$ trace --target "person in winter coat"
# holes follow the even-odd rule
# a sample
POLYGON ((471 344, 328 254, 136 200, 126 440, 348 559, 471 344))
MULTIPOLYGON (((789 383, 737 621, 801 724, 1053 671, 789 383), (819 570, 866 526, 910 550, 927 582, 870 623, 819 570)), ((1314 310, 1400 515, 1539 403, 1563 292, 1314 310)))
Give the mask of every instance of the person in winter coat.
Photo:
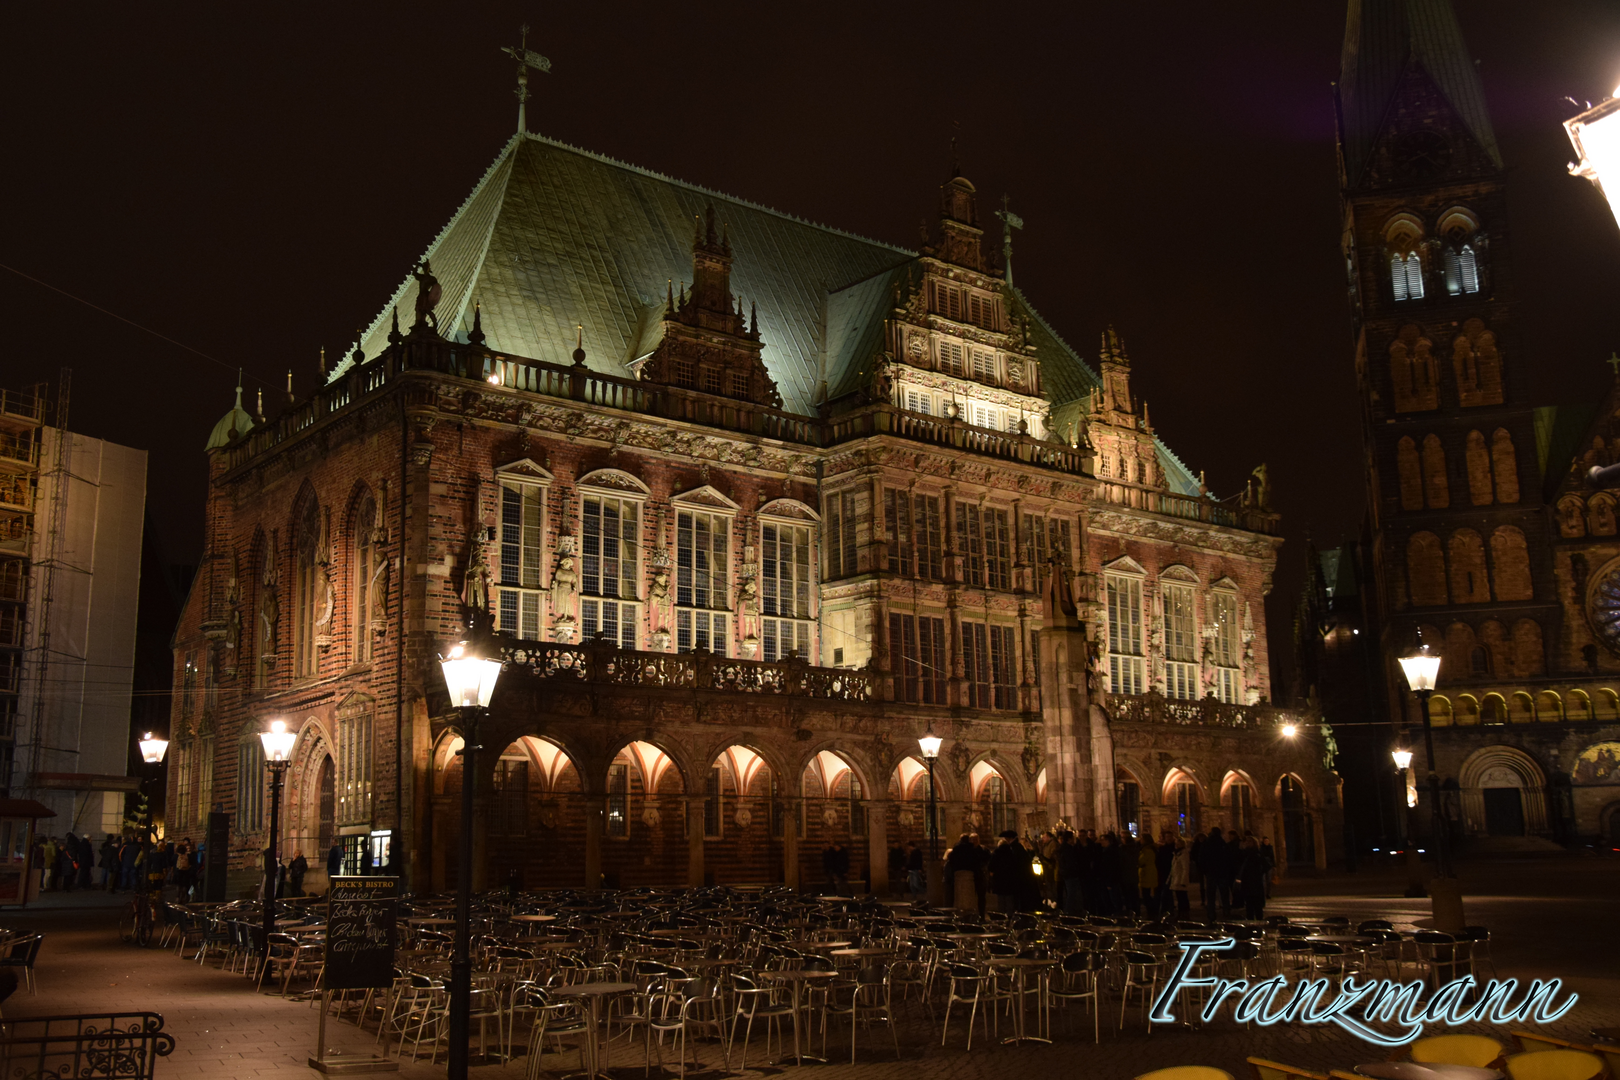
POLYGON ((1240 849, 1241 855, 1237 878, 1238 891, 1244 902, 1246 919, 1259 920, 1264 917, 1267 882, 1269 870, 1257 844, 1252 837, 1243 841, 1240 849))
POLYGON ((1117 857, 1117 878, 1119 893, 1119 912, 1134 915, 1140 913, 1141 899, 1139 868, 1139 858, 1142 848, 1135 837, 1128 834, 1122 838, 1117 857))
POLYGON ((1066 915, 1079 916, 1085 915, 1086 849, 1076 841, 1075 833, 1065 831, 1060 834, 1055 857, 1061 911, 1066 915))
POLYGON ((904 866, 906 881, 913 902, 926 899, 925 855, 915 842, 908 842, 906 846, 904 866))
POLYGON ((989 860, 990 889, 997 895, 998 910, 1008 914, 1016 913, 1029 894, 1036 891, 1031 870, 1031 853, 1021 844, 1015 831, 1008 830, 1000 834, 1000 842, 989 860))
POLYGON ((1175 840, 1168 884, 1169 891, 1178 918, 1189 918, 1189 888, 1192 864, 1190 847, 1178 836, 1175 840))
POLYGON ((301 850, 295 850, 293 859, 287 870, 289 889, 289 896, 300 897, 304 895, 303 882, 308 869, 308 863, 301 850))
POLYGON ((1172 832, 1165 832, 1161 837, 1155 853, 1159 884, 1155 899, 1157 915, 1162 918, 1168 916, 1172 909, 1173 899, 1170 895, 1170 878, 1175 849, 1176 835, 1172 832))
POLYGON ((1159 884, 1157 860, 1157 847, 1150 836, 1144 836, 1137 854, 1137 884, 1143 905, 1150 917, 1156 914, 1156 895, 1159 884))
POLYGON ((108 834, 100 849, 98 865, 101 875, 98 884, 109 892, 116 891, 117 883, 118 841, 112 834, 108 834))

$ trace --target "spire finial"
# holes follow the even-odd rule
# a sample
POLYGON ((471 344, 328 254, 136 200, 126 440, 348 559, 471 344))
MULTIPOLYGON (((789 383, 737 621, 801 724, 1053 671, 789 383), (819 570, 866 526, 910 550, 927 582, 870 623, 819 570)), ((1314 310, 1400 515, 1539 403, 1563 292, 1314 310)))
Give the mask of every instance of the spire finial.
POLYGON ((318 365, 320 375, 324 378, 328 371, 324 344, 319 349, 319 356, 318 365))
POLYGON ((585 366, 586 354, 583 348, 583 329, 582 324, 578 324, 576 328, 577 332, 576 344, 576 348, 573 353, 573 361, 575 366, 580 367, 585 366))
POLYGON ((1010 287, 1013 283, 1012 264, 1013 238, 1013 230, 1024 227, 1024 222, 1020 216, 1010 211, 1010 197, 1004 193, 1002 209, 995 212, 997 217, 1002 220, 1004 227, 1003 253, 1004 259, 1004 276, 1006 282, 1010 287))
POLYGON ((475 300, 474 317, 472 328, 468 335, 469 343, 480 347, 484 345, 486 339, 481 327, 481 303, 475 300))
POLYGON ((263 404, 263 389, 261 386, 257 391, 256 419, 261 423, 265 420, 263 404))
POLYGON ((355 331, 355 346, 351 356, 351 361, 354 366, 359 366, 365 361, 365 355, 363 351, 363 344, 365 333, 364 328, 356 326, 355 331))
POLYGON ((403 336, 399 327, 398 308, 396 304, 392 311, 392 320, 391 329, 387 339, 390 345, 397 345, 403 341, 403 336))
POLYGON ((289 405, 296 401, 293 390, 293 372, 290 367, 287 373, 287 384, 286 389, 289 405))
POLYGON ((526 42, 530 27, 525 23, 520 29, 520 47, 504 47, 500 50, 517 61, 517 86, 515 93, 519 103, 518 110, 517 135, 526 135, 526 103, 529 97, 528 86, 528 70, 532 69, 543 73, 549 72, 551 65, 549 59, 527 49, 526 42))
POLYGON ((667 317, 673 315, 675 311, 675 303, 673 287, 673 279, 667 279, 666 290, 666 303, 667 317))

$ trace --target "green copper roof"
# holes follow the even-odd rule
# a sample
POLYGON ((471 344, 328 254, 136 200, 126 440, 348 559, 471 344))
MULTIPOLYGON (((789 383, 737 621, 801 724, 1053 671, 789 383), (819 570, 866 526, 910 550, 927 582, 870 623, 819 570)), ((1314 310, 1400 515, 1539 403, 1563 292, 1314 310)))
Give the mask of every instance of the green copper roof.
MULTIPOLYGON (((582 325, 588 366, 618 376, 658 344, 668 283, 691 279, 693 219, 711 203, 728 230, 735 257, 731 290, 747 305, 757 304, 766 363, 790 412, 813 415, 817 403, 863 385, 898 281, 915 264, 916 253, 830 228, 534 135, 513 137, 426 252, 443 292, 435 311, 445 336, 464 340, 478 301, 488 346, 495 351, 565 365, 571 363, 576 325, 582 325)), ((1047 385, 1055 402, 1082 396, 1098 379, 1020 296, 1047 385)), ((394 308, 407 331, 414 318, 417 283, 408 275, 362 337, 367 357, 384 351, 394 308)))
POLYGON ((1342 55, 1339 91, 1346 171, 1352 185, 1358 181, 1377 140, 1387 124, 1398 89, 1414 62, 1432 79, 1490 158, 1500 167, 1501 159, 1479 79, 1449 0, 1350 0, 1342 55))

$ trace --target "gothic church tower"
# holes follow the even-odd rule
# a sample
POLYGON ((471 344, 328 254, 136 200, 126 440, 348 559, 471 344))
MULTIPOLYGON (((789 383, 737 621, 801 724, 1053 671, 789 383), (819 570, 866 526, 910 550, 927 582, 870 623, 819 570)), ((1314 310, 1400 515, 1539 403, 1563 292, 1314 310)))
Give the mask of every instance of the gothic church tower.
POLYGON ((1457 724, 1492 723, 1496 697, 1483 692, 1493 681, 1531 678, 1546 673, 1546 645, 1558 639, 1560 608, 1553 581, 1532 406, 1528 344, 1517 335, 1503 166, 1481 88, 1449 0, 1350 0, 1337 103, 1343 210, 1343 239, 1365 439, 1365 469, 1382 653, 1393 718, 1408 717, 1405 687, 1395 660, 1421 641, 1443 655, 1441 682, 1458 706, 1457 724), (1483 701, 1487 716, 1463 716, 1483 701))

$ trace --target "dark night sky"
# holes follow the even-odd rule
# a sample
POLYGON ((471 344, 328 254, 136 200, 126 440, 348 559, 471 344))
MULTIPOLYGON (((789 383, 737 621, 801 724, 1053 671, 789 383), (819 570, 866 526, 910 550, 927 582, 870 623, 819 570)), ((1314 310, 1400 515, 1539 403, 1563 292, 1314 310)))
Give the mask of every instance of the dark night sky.
MULTIPOLYGON (((1305 532, 1325 544, 1355 533, 1361 519, 1360 450, 1339 236, 1330 82, 1336 77, 1345 11, 1329 0, 1216 3, 1096 4, 560 5, 299 4, 248 9, 233 5, 13 5, 0 72, 9 134, 0 260, 249 372, 249 387, 311 389, 320 344, 337 354, 374 314, 496 154, 514 126, 510 63, 496 52, 526 17, 554 72, 536 78, 530 130, 860 234, 911 246, 948 170, 952 122, 959 122, 962 171, 978 185, 985 216, 1005 191, 1027 223, 1014 256, 1018 282, 1056 329, 1089 359, 1101 328, 1115 322, 1133 357, 1135 383, 1165 441, 1221 494, 1238 489, 1255 463, 1268 461, 1289 541, 1270 608, 1274 643, 1285 639, 1305 532)), ((1620 82, 1620 5, 1610 0, 1456 0, 1509 166, 1522 347, 1548 403, 1599 391, 1620 329, 1620 236, 1595 190, 1566 174, 1565 95, 1597 99, 1620 82)), ((151 451, 151 510, 170 561, 191 561, 199 548, 206 434, 229 406, 234 373, 0 270, 0 315, 11 328, 0 382, 14 387, 74 369, 73 428, 151 451)))

